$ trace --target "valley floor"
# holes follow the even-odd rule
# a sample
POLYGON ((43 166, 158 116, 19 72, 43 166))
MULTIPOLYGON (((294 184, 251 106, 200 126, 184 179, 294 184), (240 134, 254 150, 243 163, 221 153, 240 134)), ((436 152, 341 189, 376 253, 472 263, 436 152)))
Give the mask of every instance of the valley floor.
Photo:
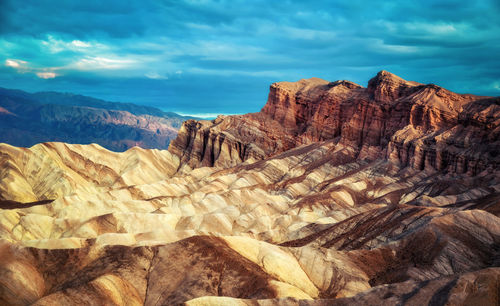
POLYGON ((185 303, 191 305, 348 305, 353 304, 416 305, 469 304, 498 305, 500 281, 500 174, 483 172, 475 178, 402 168, 386 160, 369 161, 349 160, 349 148, 327 141, 299 147, 260 161, 243 163, 231 168, 204 167, 193 170, 180 166, 179 158, 166 151, 134 148, 122 153, 108 151, 96 145, 40 144, 28 149, 1 144, 0 275, 0 303, 10 305, 67 305, 71 304, 134 305, 169 305, 185 303))

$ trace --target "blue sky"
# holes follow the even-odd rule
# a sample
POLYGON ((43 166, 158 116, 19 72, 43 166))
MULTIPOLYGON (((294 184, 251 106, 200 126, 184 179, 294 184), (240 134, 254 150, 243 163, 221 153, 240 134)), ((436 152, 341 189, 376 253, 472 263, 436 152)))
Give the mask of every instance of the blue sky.
POLYGON ((500 96, 500 0, 452 1, 358 1, 222 1, 197 0, 177 1, 146 0, 138 1, 30 1, 0 0, 0 86, 26 90, 31 92, 51 90, 84 94, 109 100, 151 105, 167 110, 191 114, 206 113, 242 113, 258 111, 265 104, 270 84, 277 81, 293 81, 314 76, 330 80, 347 79, 363 85, 380 70, 385 69, 410 80, 437 84, 457 92, 500 96))

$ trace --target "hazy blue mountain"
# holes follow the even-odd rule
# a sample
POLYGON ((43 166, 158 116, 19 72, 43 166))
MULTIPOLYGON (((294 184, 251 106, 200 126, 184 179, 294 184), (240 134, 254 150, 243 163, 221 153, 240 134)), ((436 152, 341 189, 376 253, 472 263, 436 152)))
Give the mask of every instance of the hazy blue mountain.
POLYGON ((47 92, 29 93, 19 90, 0 88, 0 141, 14 145, 28 147, 40 142, 59 141, 84 144, 91 143, 97 143, 111 150, 118 151, 123 151, 136 145, 145 148, 151 148, 166 149, 184 120, 191 119, 171 112, 165 112, 157 108, 126 103, 111 102, 85 96, 68 93, 47 92))

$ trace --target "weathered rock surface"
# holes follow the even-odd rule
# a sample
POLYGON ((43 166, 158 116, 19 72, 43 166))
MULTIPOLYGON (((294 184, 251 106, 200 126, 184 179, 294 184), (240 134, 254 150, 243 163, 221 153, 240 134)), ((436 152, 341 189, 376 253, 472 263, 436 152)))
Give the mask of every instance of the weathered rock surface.
POLYGON ((321 299, 310 301, 290 298, 252 300, 209 296, 197 298, 186 302, 187 305, 245 305, 279 306, 283 305, 320 306, 332 305, 336 306, 359 305, 498 305, 500 298, 498 291, 500 279, 500 268, 490 268, 456 276, 421 282, 410 281, 394 284, 375 287, 368 291, 349 298, 329 299, 321 299))
POLYGON ((268 101, 260 113, 237 116, 220 117, 213 121, 187 121, 179 131, 179 135, 168 149, 173 153, 181 157, 182 162, 192 167, 205 166, 229 166, 248 160, 253 161, 280 153, 300 145, 333 139, 339 143, 354 148, 354 157, 373 160, 388 157, 394 161, 420 170, 428 168, 454 173, 468 173, 472 175, 498 167, 500 145, 499 134, 500 99, 454 93, 433 84, 425 85, 404 80, 386 71, 380 71, 368 84, 367 89, 348 81, 330 82, 315 78, 293 82, 282 82, 271 85, 268 101))
POLYGON ((408 82, 383 71, 364 88, 346 81, 331 83, 317 79, 274 85, 267 105, 261 113, 217 118, 213 121, 187 121, 169 151, 134 148, 118 154, 96 145, 73 145, 61 143, 42 143, 26 149, 0 144, 0 305, 76 305, 80 304, 131 305, 359 305, 465 305, 469 304, 498 305, 500 284, 500 170, 498 166, 498 99, 453 94, 434 86, 408 82), (443 93, 430 98, 423 94, 429 90, 443 93), (426 111, 412 111, 420 107, 426 111))
POLYGON ((133 149, 123 153, 114 153, 95 146, 82 146, 50 143, 23 150, 3 145, 2 163, 10 165, 8 179, 2 179, 3 208, 0 212, 0 234, 6 246, 1 269, 4 291, 0 294, 7 304, 37 303, 43 305, 102 300, 109 304, 123 305, 125 298, 131 303, 162 304, 181 303, 204 296, 221 296, 271 301, 275 298, 293 297, 297 300, 351 297, 378 285, 437 280, 498 265, 500 234, 498 208, 499 179, 498 172, 473 178, 397 168, 388 161, 348 161, 346 150, 331 141, 300 147, 261 161, 232 168, 201 168, 185 173, 176 173, 180 161, 168 152, 133 149), (61 266, 63 261, 31 253, 40 250, 73 258, 66 271, 61 266), (22 208, 23 202, 51 198, 55 201, 29 204, 22 208), (149 277, 150 286, 143 285, 149 277), (219 284, 220 277, 228 279, 219 284))

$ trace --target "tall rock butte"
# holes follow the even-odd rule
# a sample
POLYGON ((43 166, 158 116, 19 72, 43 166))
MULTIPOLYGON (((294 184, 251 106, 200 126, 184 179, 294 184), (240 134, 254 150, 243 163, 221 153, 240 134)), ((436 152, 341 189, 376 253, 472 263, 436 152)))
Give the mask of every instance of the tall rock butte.
POLYGON ((499 98, 484 97, 466 94, 457 94, 433 84, 424 85, 416 82, 407 81, 387 71, 380 71, 368 84, 367 88, 348 81, 329 82, 318 78, 313 78, 296 82, 281 82, 272 84, 267 102, 260 112, 238 116, 220 116, 212 121, 186 121, 181 128, 178 135, 169 148, 171 152, 181 157, 181 162, 191 167, 208 166, 231 166, 247 160, 259 160, 288 150, 294 147, 319 141, 332 140, 354 149, 354 158, 369 159, 388 158, 403 165, 419 169, 431 168, 452 173, 464 173, 475 174, 498 165, 499 139, 500 130, 498 126, 499 98))
POLYGON ((0 143, 0 305, 460 305, 500 305, 500 179, 499 154, 500 99, 456 94, 439 87, 409 82, 382 70, 365 88, 348 81, 330 82, 314 79, 272 84, 267 105, 258 113, 236 116, 221 116, 212 121, 187 121, 168 151, 134 148, 118 154, 95 144, 41 143, 26 149, 0 143))

